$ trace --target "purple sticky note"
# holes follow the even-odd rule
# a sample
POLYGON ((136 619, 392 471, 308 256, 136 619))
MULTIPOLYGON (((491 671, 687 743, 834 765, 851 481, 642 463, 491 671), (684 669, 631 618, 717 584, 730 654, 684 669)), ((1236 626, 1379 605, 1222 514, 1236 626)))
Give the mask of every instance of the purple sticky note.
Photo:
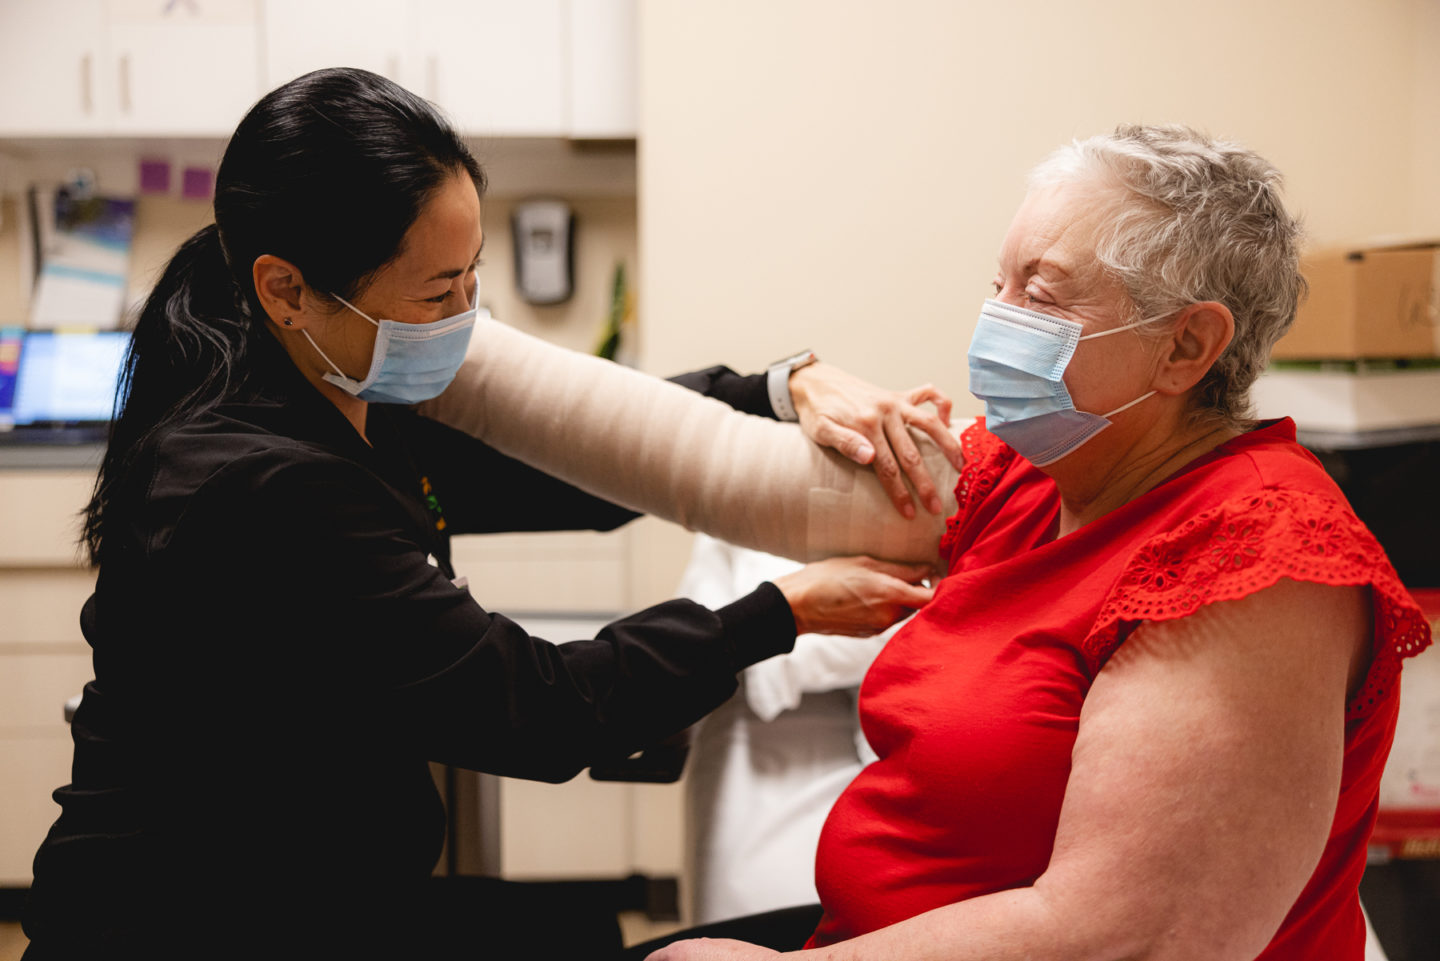
POLYGON ((210 168, 193 166, 183 169, 181 195, 186 199, 207 200, 211 198, 213 191, 214 173, 210 168))
POLYGON ((162 194, 169 193, 171 185, 171 166, 169 162, 164 160, 141 160, 139 167, 139 184, 140 192, 144 194, 162 194))

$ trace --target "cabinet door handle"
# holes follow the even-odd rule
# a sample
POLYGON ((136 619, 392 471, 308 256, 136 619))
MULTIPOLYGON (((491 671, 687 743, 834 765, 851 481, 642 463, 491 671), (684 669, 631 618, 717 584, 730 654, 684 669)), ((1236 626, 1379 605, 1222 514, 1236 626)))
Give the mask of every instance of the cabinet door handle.
POLYGON ((86 114, 92 114, 94 106, 92 84, 92 55, 88 52, 81 57, 81 97, 82 111, 86 114))
POLYGON ((392 81, 399 82, 399 56, 396 54, 391 54, 386 61, 385 75, 392 81))
POLYGON ((131 113, 130 68, 128 53, 120 55, 119 62, 119 85, 120 103, 122 111, 126 113, 131 113))
POLYGON ((438 102, 439 69, 438 58, 434 53, 427 56, 426 64, 427 84, 427 98, 433 102, 438 102))

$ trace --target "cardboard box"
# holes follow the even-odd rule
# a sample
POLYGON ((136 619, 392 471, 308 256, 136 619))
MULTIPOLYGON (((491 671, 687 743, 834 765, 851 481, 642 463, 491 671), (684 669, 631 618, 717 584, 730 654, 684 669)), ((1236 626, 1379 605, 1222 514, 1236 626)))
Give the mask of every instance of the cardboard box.
POLYGON ((1302 260, 1302 272, 1310 285, 1309 297, 1301 304, 1292 330, 1276 344, 1271 357, 1278 359, 1316 360, 1327 359, 1390 359, 1440 356, 1440 240, 1404 244, 1364 246, 1315 252, 1302 260))

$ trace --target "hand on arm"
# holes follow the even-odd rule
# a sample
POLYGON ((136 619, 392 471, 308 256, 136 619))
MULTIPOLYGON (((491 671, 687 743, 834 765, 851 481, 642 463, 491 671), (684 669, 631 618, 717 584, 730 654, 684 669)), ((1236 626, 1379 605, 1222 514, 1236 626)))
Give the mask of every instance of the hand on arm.
POLYGON ((830 365, 815 363, 794 371, 790 378, 790 393, 803 430, 814 443, 834 448, 858 464, 871 464, 895 506, 906 518, 914 517, 914 504, 906 482, 907 478, 927 510, 932 514, 942 512, 941 496, 907 428, 914 427, 932 438, 958 470, 964 465, 959 442, 949 430, 951 399, 929 384, 903 392, 885 391, 830 365), (919 406, 926 403, 934 404, 933 410, 919 406))
MULTIPOLYGON (((834 959, 1100 961, 1127 958, 1179 961, 1241 961, 1255 957, 1269 941, 1309 879, 1323 851, 1334 814, 1341 776, 1346 701, 1368 664, 1371 621, 1365 590, 1283 582, 1241 600, 1212 604, 1186 619, 1142 625, 1101 670, 1086 699, 1050 865, 1034 885, 953 904, 806 956, 834 959)), ((770 956, 717 953, 702 944, 693 952, 662 955, 664 961, 770 956)))
POLYGON ((776 578, 773 583, 784 595, 791 608, 798 634, 814 633, 868 637, 878 633, 930 600, 934 589, 919 583, 933 572, 929 565, 882 562, 864 556, 831 558, 810 564, 798 571, 776 578))

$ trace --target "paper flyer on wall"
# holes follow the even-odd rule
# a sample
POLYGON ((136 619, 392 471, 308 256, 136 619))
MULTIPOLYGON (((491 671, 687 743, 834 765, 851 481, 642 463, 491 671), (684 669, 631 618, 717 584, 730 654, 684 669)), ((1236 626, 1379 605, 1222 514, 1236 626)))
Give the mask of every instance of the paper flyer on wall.
POLYGON ((53 225, 41 231, 41 264, 31 308, 30 327, 35 328, 79 327, 109 329, 119 326, 123 316, 134 226, 135 202, 131 199, 96 196, 81 198, 64 189, 55 193, 53 225))

